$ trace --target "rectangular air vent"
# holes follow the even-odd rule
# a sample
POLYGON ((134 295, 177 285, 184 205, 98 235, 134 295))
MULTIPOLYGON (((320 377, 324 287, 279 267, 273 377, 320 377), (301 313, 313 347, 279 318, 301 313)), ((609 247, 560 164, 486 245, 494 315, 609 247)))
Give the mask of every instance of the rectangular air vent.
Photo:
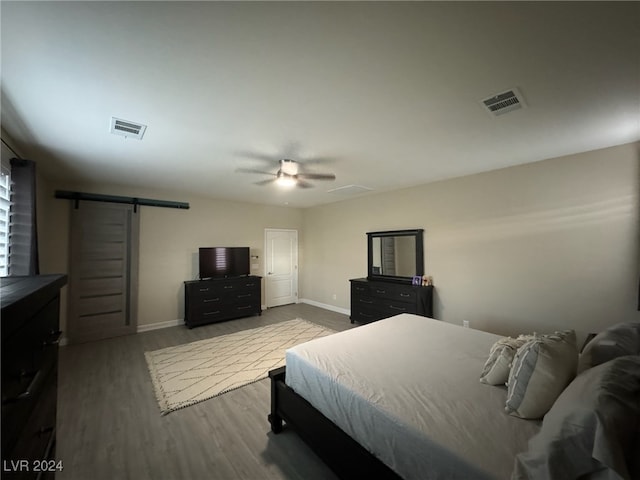
POLYGON ((526 106, 520 92, 515 88, 495 95, 483 100, 482 101, 483 106, 493 115, 497 116, 522 108, 526 106))
POLYGON ((146 130, 146 126, 138 123, 113 117, 111 119, 111 130, 110 130, 112 134, 121 135, 130 138, 135 138, 141 140, 146 130))

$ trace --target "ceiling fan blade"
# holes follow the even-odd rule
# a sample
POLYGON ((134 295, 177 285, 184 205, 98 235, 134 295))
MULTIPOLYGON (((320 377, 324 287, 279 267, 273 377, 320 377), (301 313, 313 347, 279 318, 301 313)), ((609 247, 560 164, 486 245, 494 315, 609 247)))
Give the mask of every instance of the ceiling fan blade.
POLYGON ((333 174, 310 173, 309 173, 298 173, 298 178, 317 180, 335 180, 335 175, 333 174))
POLYGON ((235 153, 237 156, 251 159, 258 160, 272 164, 277 163, 278 159, 278 155, 269 155, 258 152, 245 150, 247 151, 236 151, 235 153))
POLYGON ((305 188, 303 189, 309 188, 313 188, 313 185, 300 179, 301 178, 297 178, 296 187, 301 188, 305 188))
POLYGON ((308 166, 325 165, 332 164, 336 162, 336 158, 326 157, 306 157, 301 159, 300 163, 304 166, 308 166))
POLYGON ((274 182, 278 179, 276 178, 270 178, 272 179, 268 179, 257 182, 254 182, 255 185, 263 186, 274 182))
POLYGON ((234 171, 240 173, 250 173, 263 174, 273 176, 277 175, 271 172, 268 172, 261 170, 246 168, 238 168, 234 171))

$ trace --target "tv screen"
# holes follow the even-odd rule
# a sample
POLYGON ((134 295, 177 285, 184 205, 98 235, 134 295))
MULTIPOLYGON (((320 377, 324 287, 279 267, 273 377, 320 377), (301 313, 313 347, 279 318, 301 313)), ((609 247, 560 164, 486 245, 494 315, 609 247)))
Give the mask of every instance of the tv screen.
POLYGON ((250 274, 250 251, 249 247, 201 247, 199 250, 199 261, 200 279, 244 276, 250 274))

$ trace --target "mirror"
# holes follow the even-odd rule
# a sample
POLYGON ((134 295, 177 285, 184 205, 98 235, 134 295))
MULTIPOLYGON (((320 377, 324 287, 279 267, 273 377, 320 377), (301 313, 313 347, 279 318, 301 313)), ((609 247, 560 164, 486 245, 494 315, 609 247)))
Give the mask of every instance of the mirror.
POLYGON ((405 230, 374 232, 368 232, 368 280, 392 280, 411 283, 413 276, 422 276, 424 272, 423 241, 423 230, 419 229, 405 230))

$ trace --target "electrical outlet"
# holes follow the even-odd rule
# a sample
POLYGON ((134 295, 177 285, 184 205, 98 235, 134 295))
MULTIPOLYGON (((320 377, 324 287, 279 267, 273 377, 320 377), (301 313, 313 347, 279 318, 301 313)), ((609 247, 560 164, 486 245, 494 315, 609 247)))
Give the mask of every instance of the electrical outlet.
POLYGON ((332 299, 335 300, 337 299, 337 294, 334 293, 332 296, 332 299))
POLYGON ((466 328, 470 328, 469 323, 469 321, 468 320, 464 320, 463 323, 463 327, 466 328))

